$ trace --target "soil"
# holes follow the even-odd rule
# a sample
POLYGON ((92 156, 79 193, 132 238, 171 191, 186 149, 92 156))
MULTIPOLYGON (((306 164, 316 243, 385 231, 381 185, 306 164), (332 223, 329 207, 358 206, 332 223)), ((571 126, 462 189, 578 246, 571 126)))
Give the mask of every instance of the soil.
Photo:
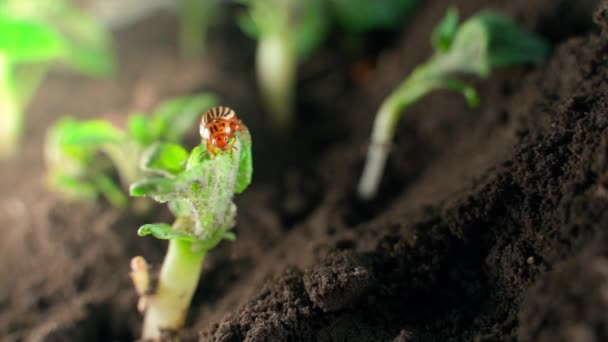
MULTIPOLYGON (((116 80, 97 81, 62 73, 53 73, 38 92, 29 111, 23 156, 0 165, 0 225, 5 228, 0 244, 0 335, 7 341, 130 341, 138 337, 142 319, 136 311, 136 297, 127 276, 130 257, 142 254, 157 268, 163 259, 165 242, 136 236, 138 225, 169 218, 167 211, 145 217, 113 209, 106 203, 68 203, 45 188, 43 148, 45 130, 58 116, 105 117, 119 122, 131 110, 146 110, 165 97, 202 90, 215 92, 243 118, 253 132, 255 169, 253 186, 236 199, 239 210, 236 243, 223 243, 209 255, 189 314, 184 340, 210 341, 607 341, 608 333, 608 1, 532 0, 495 1, 479 0, 452 1, 465 17, 483 8, 498 8, 548 39, 555 47, 545 63, 536 67, 514 67, 494 72, 488 80, 472 80, 481 93, 482 105, 471 110, 457 94, 439 91, 420 101, 402 118, 378 199, 360 203, 353 191, 362 166, 374 111, 384 96, 430 53, 428 34, 445 12, 449 1, 430 0, 422 2, 411 22, 398 31, 369 34, 362 50, 353 49, 337 35, 301 66, 297 128, 290 137, 278 138, 269 132, 256 90, 252 62, 256 46, 232 26, 213 29, 206 58, 186 63, 177 58, 174 18, 160 14, 115 33, 121 68, 116 80), (372 68, 362 73, 361 64, 372 68)), ((189 143, 197 143, 194 129, 189 143)))

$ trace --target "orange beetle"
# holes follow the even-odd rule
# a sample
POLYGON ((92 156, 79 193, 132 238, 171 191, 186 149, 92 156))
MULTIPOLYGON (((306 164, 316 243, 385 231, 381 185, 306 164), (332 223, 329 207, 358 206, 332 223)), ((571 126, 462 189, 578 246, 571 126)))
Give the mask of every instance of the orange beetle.
POLYGON ((236 117, 235 111, 228 107, 222 106, 217 106, 204 113, 201 120, 199 129, 201 138, 206 141, 208 151, 212 156, 216 156, 215 149, 218 148, 222 151, 226 151, 229 147, 233 148, 235 141, 234 134, 238 131, 242 131, 242 121, 236 117))

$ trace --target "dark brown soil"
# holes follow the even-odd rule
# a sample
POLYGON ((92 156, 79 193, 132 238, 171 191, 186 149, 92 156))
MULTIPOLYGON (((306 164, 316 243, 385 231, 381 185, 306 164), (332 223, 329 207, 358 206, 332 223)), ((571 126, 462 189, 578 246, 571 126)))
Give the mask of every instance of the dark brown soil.
POLYGON ((255 179, 251 189, 236 199, 239 207, 238 241, 221 245, 209 255, 188 321, 185 340, 218 341, 608 341, 608 1, 532 0, 495 1, 479 0, 453 1, 465 16, 487 7, 502 9, 547 38, 556 46, 548 61, 538 68, 522 67, 495 72, 489 80, 475 80, 484 103, 472 111, 457 94, 442 91, 427 97, 404 115, 378 200, 367 203, 357 202, 354 192, 375 108, 392 87, 429 55, 428 34, 448 6, 448 1, 430 0, 422 3, 411 23, 380 45, 371 41, 364 55, 342 48, 338 35, 301 67, 298 128, 290 138, 276 139, 268 131, 255 89, 252 61, 255 46, 231 27, 214 31, 206 59, 184 65, 175 55, 174 22, 159 15, 117 34, 122 70, 116 81, 100 82, 54 73, 38 94, 30 111, 24 157, 0 168, 0 222, 6 231, 0 243, 0 334, 7 340, 89 341, 132 340, 139 335, 140 318, 135 310, 136 298, 128 279, 128 260, 141 253, 157 267, 163 259, 164 242, 135 236, 139 224, 168 217, 166 213, 144 218, 111 209, 107 204, 67 204, 43 187, 44 169, 41 152, 45 127, 61 114, 119 118, 134 109, 145 109, 166 96, 200 90, 216 91, 225 103, 237 109, 254 134, 255 179), (353 85, 350 66, 364 57, 376 66, 361 86, 353 85))

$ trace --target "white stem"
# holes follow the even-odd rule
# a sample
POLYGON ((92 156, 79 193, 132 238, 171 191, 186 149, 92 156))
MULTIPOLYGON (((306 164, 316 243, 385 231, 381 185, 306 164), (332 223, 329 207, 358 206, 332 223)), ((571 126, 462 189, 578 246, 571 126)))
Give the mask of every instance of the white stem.
POLYGON ((399 116, 398 109, 390 96, 381 106, 376 116, 374 123, 371 140, 369 147, 366 161, 358 187, 358 191, 360 198, 367 200, 373 198, 376 194, 385 166, 399 116))
POLYGON ((22 124, 23 118, 14 92, 15 88, 12 72, 12 66, 7 57, 0 53, 0 159, 6 158, 15 154, 18 147, 22 129, 22 124))
POLYGON ((296 73, 297 63, 296 54, 288 34, 283 32, 270 34, 261 38, 258 43, 256 60, 257 74, 259 84, 265 105, 271 116, 271 122, 279 132, 283 133, 291 126, 293 119, 293 106, 296 81, 296 73))
POLYGON ((183 327, 187 311, 201 274, 205 251, 192 251, 192 243, 176 240, 171 240, 160 274, 155 294, 148 298, 142 337, 143 341, 160 341, 168 335, 176 335, 183 327))

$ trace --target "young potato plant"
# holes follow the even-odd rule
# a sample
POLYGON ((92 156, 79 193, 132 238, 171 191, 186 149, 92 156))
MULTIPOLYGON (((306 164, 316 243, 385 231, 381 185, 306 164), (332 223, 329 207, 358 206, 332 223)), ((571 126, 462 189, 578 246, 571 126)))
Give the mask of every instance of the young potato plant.
POLYGON ((236 235, 229 231, 235 224, 236 207, 232 200, 233 196, 244 191, 252 180, 252 167, 251 140, 248 130, 244 127, 234 135, 234 147, 220 152, 215 156, 208 152, 204 143, 196 147, 189 153, 179 145, 167 143, 161 143, 151 146, 144 155, 142 164, 145 170, 156 173, 157 176, 142 179, 131 186, 131 196, 148 196, 159 202, 166 203, 175 217, 173 224, 158 223, 143 225, 138 232, 139 236, 151 235, 160 239, 169 240, 169 246, 156 284, 152 285, 147 262, 140 256, 134 258, 131 263, 131 276, 136 290, 140 297, 138 308, 145 315, 142 336, 142 340, 162 341, 176 339, 183 326, 189 305, 200 278, 204 258, 207 252, 219 244, 223 239, 234 240, 236 235))
POLYGON ((30 99, 53 62, 61 61, 76 71, 93 76, 108 76, 114 73, 115 67, 110 36, 91 15, 73 6, 69 2, 60 0, 1 0, 0 6, 0 159, 14 155, 17 149, 24 122, 23 114, 30 99))
POLYGON ((48 130, 45 151, 50 186, 72 199, 81 200, 94 200, 101 194, 116 208, 124 208, 128 203, 127 197, 121 186, 114 180, 113 175, 116 170, 125 189, 143 175, 138 163, 145 149, 158 142, 176 143, 181 141, 203 111, 218 103, 214 95, 205 94, 199 95, 174 98, 159 105, 151 115, 147 116, 141 113, 134 113, 128 117, 126 127, 119 128, 104 120, 93 120, 79 121, 69 117, 61 119, 48 130))
POLYGON ((207 30, 220 11, 220 7, 219 0, 180 0, 179 5, 179 30, 178 34, 180 50, 182 57, 187 58, 194 58, 200 56, 205 52, 206 34, 207 30))
POLYGON ((484 78, 488 77, 492 68, 502 67, 515 64, 536 64, 542 62, 548 51, 548 46, 543 40, 519 27, 509 18, 494 12, 484 11, 459 24, 458 12, 451 8, 432 34, 432 42, 435 52, 428 61, 418 66, 382 103, 376 115, 364 170, 358 186, 359 197, 369 199, 375 196, 399 119, 403 111, 430 92, 439 89, 449 89, 461 92, 471 107, 477 105, 479 100, 474 88, 455 76, 462 74, 469 74, 484 78))
POLYGON ((270 121, 276 131, 282 133, 288 131, 293 122, 298 63, 308 56, 324 42, 332 25, 336 24, 347 32, 358 33, 375 29, 397 26, 414 7, 416 0, 398 0, 378 1, 356 0, 351 1, 339 0, 239 0, 248 6, 248 11, 239 19, 242 30, 257 40, 256 69, 259 87, 266 108, 270 115, 270 121))
POLYGON ((325 37, 328 29, 327 15, 322 0, 310 0, 306 1, 292 0, 240 0, 248 6, 248 11, 240 19, 241 28, 248 34, 258 40, 256 59, 256 69, 259 86, 264 103, 270 115, 271 122, 275 130, 283 133, 287 131, 293 122, 293 115, 298 62, 318 47, 325 37))

